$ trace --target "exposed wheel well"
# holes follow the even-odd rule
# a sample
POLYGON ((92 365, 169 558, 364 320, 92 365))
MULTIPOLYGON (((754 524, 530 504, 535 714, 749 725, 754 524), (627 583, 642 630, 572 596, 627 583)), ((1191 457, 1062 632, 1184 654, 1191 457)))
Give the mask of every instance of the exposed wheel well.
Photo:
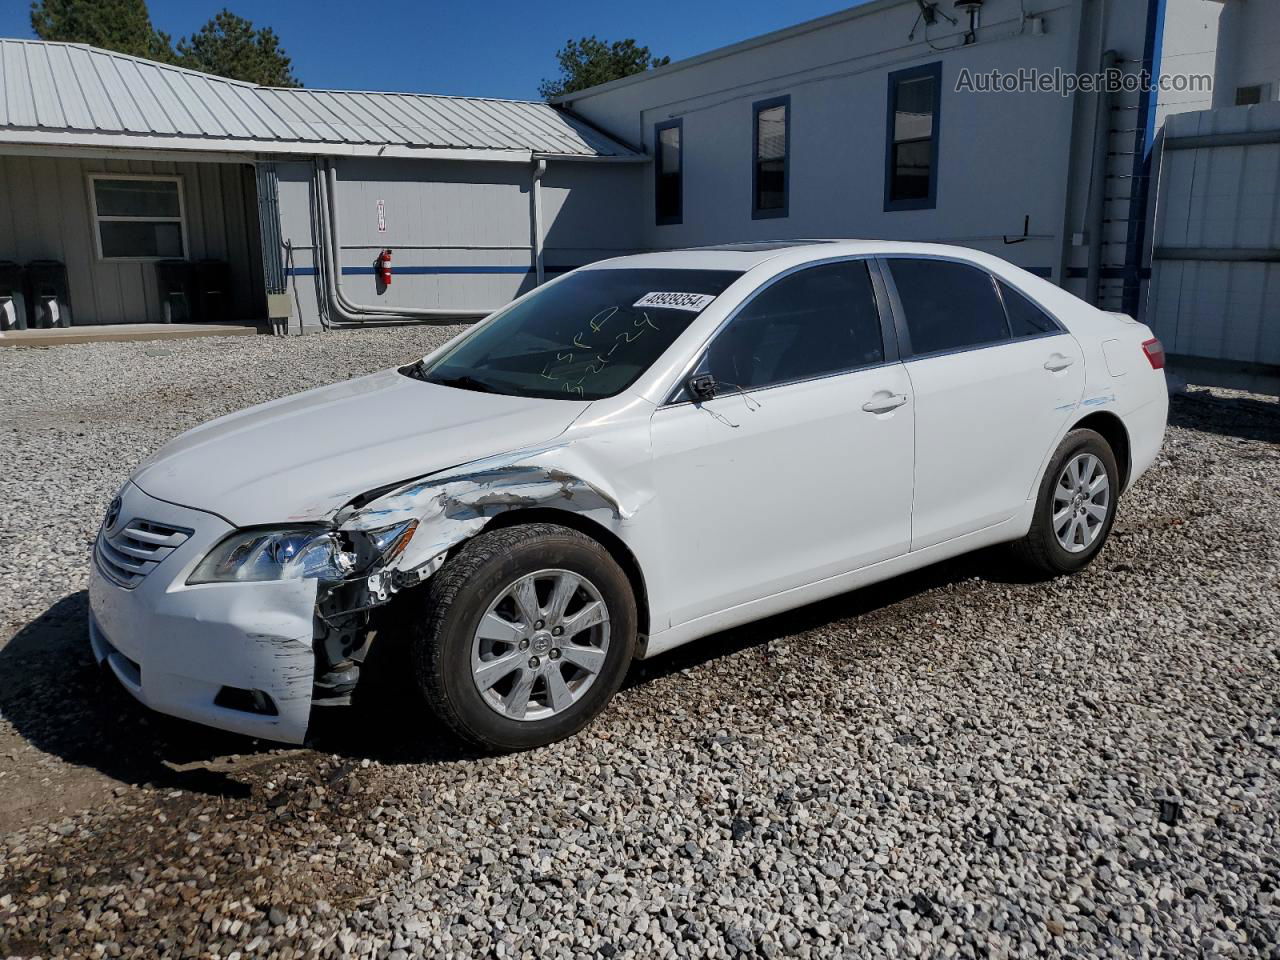
POLYGON ((1127 488, 1130 476, 1131 464, 1131 454, 1129 434, 1122 420, 1113 413, 1096 411, 1073 425, 1072 429, 1090 429, 1101 435, 1107 442, 1114 453, 1121 476, 1121 490, 1127 488))
POLYGON ((574 529, 594 539, 604 546, 626 574, 634 592, 638 617, 638 632, 642 641, 648 636, 650 625, 650 616, 646 585, 639 563, 624 542, 605 526, 579 514, 553 508, 529 508, 507 511, 496 516, 484 527, 485 531, 532 523, 553 523, 574 529))

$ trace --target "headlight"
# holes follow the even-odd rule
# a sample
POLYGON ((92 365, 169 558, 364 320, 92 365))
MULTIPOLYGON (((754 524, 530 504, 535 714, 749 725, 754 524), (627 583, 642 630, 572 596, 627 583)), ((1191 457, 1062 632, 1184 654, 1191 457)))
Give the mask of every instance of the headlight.
POLYGON ((418 524, 415 519, 394 526, 371 531, 347 533, 318 527, 300 527, 272 530, 246 530, 231 534, 209 552, 188 579, 189 584, 225 582, 257 582, 299 578, 303 579, 342 580, 365 571, 377 564, 389 562, 405 548, 418 524))

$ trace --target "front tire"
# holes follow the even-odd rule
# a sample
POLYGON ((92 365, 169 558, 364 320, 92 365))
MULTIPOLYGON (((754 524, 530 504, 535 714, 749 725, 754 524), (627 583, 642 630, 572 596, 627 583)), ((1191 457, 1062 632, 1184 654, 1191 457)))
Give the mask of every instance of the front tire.
POLYGON ((1027 535, 1013 546, 1015 554, 1032 569, 1049 576, 1073 573, 1087 566, 1102 549, 1113 524, 1120 487, 1120 477, 1114 454, 1106 440, 1092 429, 1077 429, 1069 432, 1056 451, 1042 480, 1031 527, 1027 535))
POLYGON ((602 545, 574 529, 539 522, 486 532, 469 542, 430 579, 412 618, 411 641, 417 683, 433 713, 462 740, 486 750, 517 751, 546 745, 575 734, 603 709, 621 684, 634 654, 637 638, 636 602, 626 574, 602 545))

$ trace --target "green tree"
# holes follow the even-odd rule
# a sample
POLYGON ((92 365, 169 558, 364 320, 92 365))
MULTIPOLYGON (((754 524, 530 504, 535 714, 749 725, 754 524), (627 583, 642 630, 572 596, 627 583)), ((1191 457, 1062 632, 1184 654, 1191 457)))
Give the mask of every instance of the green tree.
POLYGON ((126 54, 171 63, 174 57, 170 37, 153 28, 145 0, 36 0, 31 4, 30 19, 35 35, 44 40, 83 43, 126 54))
POLYGON ((640 46, 630 38, 608 44, 594 36, 570 40, 555 54, 561 70, 559 77, 542 81, 539 87, 540 96, 548 99, 638 73, 670 63, 670 57, 653 57, 648 46, 640 46))
POLYGON ((301 85, 292 72, 290 59, 281 48, 278 35, 269 27, 256 29, 251 21, 224 9, 197 32, 179 41, 177 48, 177 62, 187 68, 243 81, 271 86, 296 87, 301 85))

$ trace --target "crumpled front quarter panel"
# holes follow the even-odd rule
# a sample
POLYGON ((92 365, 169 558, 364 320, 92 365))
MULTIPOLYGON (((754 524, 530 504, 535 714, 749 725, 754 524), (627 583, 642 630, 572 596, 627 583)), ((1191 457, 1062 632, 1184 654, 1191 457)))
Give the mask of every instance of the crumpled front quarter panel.
POLYGON ((415 519, 419 525, 409 544, 389 569, 422 580, 439 568, 450 549, 480 532, 496 515, 524 509, 553 509, 584 516, 614 532, 635 553, 643 568, 654 556, 656 546, 645 538, 653 526, 648 521, 653 493, 651 474, 650 419, 653 406, 640 398, 626 397, 597 405, 554 443, 490 457, 411 482, 338 519, 343 530, 372 530, 415 519))

